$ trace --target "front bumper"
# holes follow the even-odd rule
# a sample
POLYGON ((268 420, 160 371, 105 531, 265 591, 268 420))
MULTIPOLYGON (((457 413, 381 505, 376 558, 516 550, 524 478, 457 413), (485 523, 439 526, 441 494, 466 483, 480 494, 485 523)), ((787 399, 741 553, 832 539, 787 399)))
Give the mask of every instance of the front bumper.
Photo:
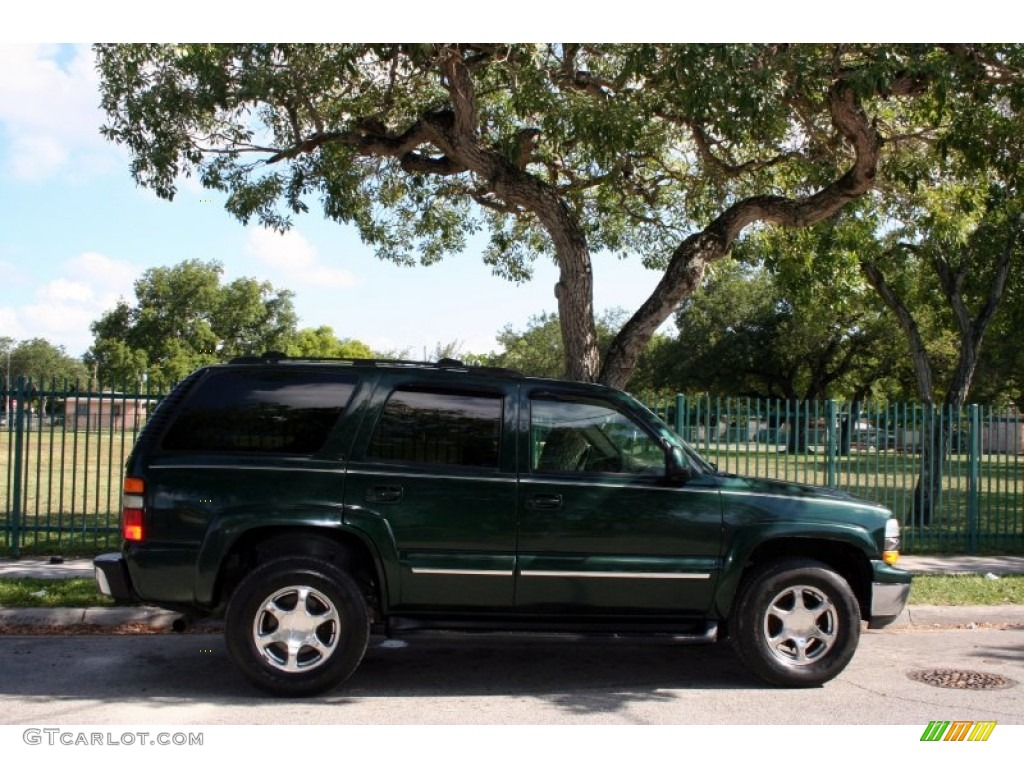
POLYGON ((103 594, 112 598, 118 603, 128 603, 137 601, 137 597, 132 587, 131 580, 123 555, 119 553, 107 553, 96 556, 93 561, 95 578, 99 591, 103 594))
POLYGON ((871 604, 871 617, 868 622, 868 628, 875 629, 884 627, 895 621, 906 606, 910 593, 912 576, 909 572, 889 566, 877 560, 873 565, 874 571, 871 604))

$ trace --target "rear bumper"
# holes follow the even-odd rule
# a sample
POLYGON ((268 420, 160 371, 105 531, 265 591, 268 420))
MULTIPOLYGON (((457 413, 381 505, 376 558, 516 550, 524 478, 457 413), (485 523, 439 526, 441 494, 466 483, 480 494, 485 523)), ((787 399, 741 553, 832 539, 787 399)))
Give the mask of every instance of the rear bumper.
POLYGON ((876 561, 874 565, 874 578, 872 586, 871 615, 868 624, 869 629, 881 628, 894 622, 905 608, 910 594, 912 576, 909 572, 898 569, 876 561))
POLYGON ((93 561, 95 578, 99 591, 103 594, 113 598, 115 602, 122 603, 136 602, 138 600, 131 583, 131 579, 123 555, 119 553, 107 553, 96 556, 93 561))

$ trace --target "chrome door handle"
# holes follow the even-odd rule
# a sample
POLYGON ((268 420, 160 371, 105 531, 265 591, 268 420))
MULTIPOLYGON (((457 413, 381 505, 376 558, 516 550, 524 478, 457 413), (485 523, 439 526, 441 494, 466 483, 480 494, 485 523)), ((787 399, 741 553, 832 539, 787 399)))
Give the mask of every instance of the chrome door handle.
POLYGON ((562 496, 559 494, 535 494, 528 500, 527 504, 528 508, 536 510, 551 510, 561 508, 562 504, 562 496))
POLYGON ((404 492, 402 486, 380 485, 369 487, 366 492, 365 497, 367 501, 381 503, 397 503, 403 500, 404 492))

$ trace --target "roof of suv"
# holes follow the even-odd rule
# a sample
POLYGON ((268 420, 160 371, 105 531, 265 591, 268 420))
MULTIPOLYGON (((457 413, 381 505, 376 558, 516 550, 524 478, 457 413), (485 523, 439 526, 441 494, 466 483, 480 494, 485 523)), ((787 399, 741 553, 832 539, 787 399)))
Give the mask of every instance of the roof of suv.
POLYGON ((394 359, 337 358, 315 357, 292 357, 279 352, 267 352, 259 356, 245 356, 234 358, 228 362, 227 366, 248 365, 324 365, 365 369, 397 370, 406 371, 418 370, 439 373, 455 372, 492 379, 540 381, 581 390, 608 390, 609 388, 602 385, 543 377, 531 377, 517 370, 500 367, 468 365, 458 360, 447 358, 432 362, 394 359))
POLYGON ((358 368, 397 368, 404 369, 417 368, 431 370, 463 370, 483 375, 510 378, 525 378, 524 374, 513 369, 483 366, 472 366, 450 358, 444 358, 435 362, 414 361, 390 359, 307 357, 293 357, 277 352, 267 352, 260 356, 244 356, 235 358, 229 361, 228 365, 259 364, 275 365, 286 364, 319 363, 358 368))

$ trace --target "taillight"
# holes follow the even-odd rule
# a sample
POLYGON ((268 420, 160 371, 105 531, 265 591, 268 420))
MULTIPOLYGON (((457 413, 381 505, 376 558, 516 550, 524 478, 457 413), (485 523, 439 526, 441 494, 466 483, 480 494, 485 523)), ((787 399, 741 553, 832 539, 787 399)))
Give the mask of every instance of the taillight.
POLYGON ((129 477, 124 480, 123 490, 122 535, 126 541, 142 541, 143 537, 144 498, 145 484, 142 479, 129 477))

